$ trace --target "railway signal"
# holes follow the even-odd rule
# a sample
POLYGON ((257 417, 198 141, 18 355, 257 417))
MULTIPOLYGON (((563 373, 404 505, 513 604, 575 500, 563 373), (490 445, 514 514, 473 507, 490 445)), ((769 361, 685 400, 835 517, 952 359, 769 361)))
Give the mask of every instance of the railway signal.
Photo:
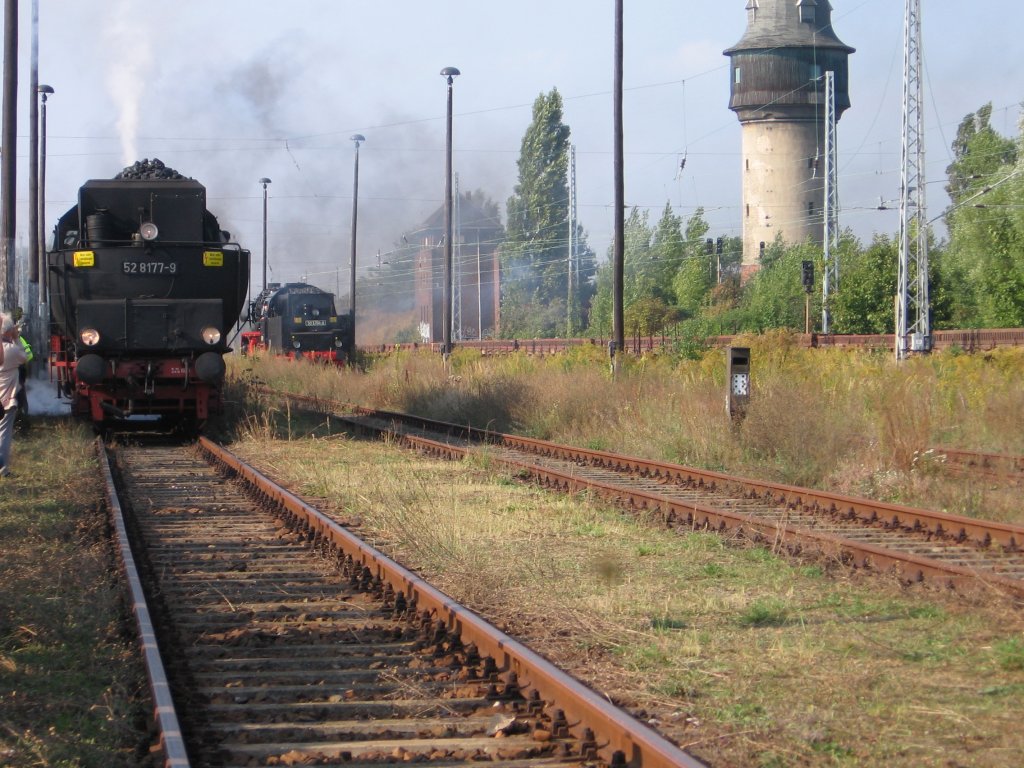
POLYGON ((745 415, 749 404, 751 391, 750 372, 750 349, 746 347, 730 347, 726 349, 728 366, 727 375, 727 410, 731 419, 735 421, 741 420, 745 415))

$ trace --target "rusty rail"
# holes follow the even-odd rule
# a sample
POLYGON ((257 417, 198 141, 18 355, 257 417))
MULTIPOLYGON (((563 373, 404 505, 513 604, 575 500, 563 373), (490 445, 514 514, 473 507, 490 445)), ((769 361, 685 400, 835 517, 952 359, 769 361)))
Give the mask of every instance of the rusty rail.
POLYGON ((165 768, 189 768, 190 763, 153 624, 140 577, 131 548, 123 512, 114 483, 106 451, 101 441, 97 440, 97 449, 100 459, 101 471, 105 485, 108 506, 118 548, 123 577, 127 586, 154 707, 154 717, 159 735, 159 746, 163 754, 165 768))
MULTIPOLYGON (((456 342, 454 348, 479 351, 482 355, 521 353, 531 355, 560 354, 577 347, 595 347, 607 351, 609 339, 602 337, 586 338, 549 338, 470 340, 456 342)), ((1024 346, 1024 328, 1000 329, 937 330, 932 332, 932 347, 936 350, 958 348, 970 352, 988 351, 996 348, 1024 346)), ((807 348, 823 348, 894 349, 894 338, 893 334, 847 334, 843 335, 810 333, 795 335, 798 345, 807 348)), ((687 339, 669 335, 655 336, 636 336, 626 339, 624 352, 637 355, 669 351, 687 339)), ((440 351, 440 343, 414 343, 403 343, 368 345, 361 347, 362 352, 381 354, 397 351, 440 351)), ((708 336, 703 342, 707 347, 727 347, 741 337, 735 335, 708 336)))
MULTIPOLYGON (((567 462, 566 470, 539 466, 525 458, 519 461, 505 457, 500 460, 549 484, 571 491, 589 489, 628 506, 657 511, 668 524, 740 530, 758 541, 784 541, 793 553, 809 548, 829 553, 857 566, 899 570, 906 581, 921 581, 927 577, 961 587, 985 584, 1012 596, 1024 597, 1024 580, 854 540, 839 535, 777 524, 696 501, 673 499, 670 493, 653 493, 624 488, 613 480, 605 482, 583 479, 573 468, 583 465, 652 478, 662 483, 714 491, 721 489, 737 498, 763 500, 784 508, 805 510, 829 519, 960 544, 968 544, 982 551, 995 549, 1018 554, 1024 541, 1024 527, 981 520, 810 489, 731 476, 722 473, 598 451, 570 447, 546 441, 481 430, 399 413, 369 409, 302 396, 286 395, 290 398, 319 408, 338 407, 358 415, 433 433, 424 435, 399 435, 417 449, 454 458, 463 455, 471 442, 480 442, 567 462), (451 438, 466 444, 451 444, 451 438)), ((350 418, 355 427, 367 424, 350 418)))
POLYGON ((340 525, 275 483, 233 454, 205 438, 200 438, 200 448, 251 484, 269 501, 305 521, 312 533, 322 537, 368 570, 370 574, 417 606, 417 610, 430 612, 452 632, 461 636, 464 643, 472 643, 516 676, 521 687, 563 711, 570 722, 581 723, 593 730, 601 757, 613 766, 629 765, 638 768, 698 767, 703 765, 654 731, 631 717, 514 639, 495 628, 400 565, 357 538, 340 525))
POLYGON ((930 455, 941 462, 944 471, 966 477, 975 477, 1003 484, 1018 486, 1024 484, 1024 456, 1011 454, 1003 454, 945 447, 931 449, 930 455))

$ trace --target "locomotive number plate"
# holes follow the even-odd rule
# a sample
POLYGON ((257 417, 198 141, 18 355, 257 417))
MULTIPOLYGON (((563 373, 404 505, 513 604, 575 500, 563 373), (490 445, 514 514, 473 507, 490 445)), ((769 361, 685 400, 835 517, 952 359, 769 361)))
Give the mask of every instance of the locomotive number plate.
POLYGON ((326 327, 327 324, 325 320, 306 320, 305 323, 308 327, 326 327))
POLYGON ((169 262, 123 261, 123 274, 129 274, 152 275, 175 275, 178 270, 178 266, 176 262, 169 262))

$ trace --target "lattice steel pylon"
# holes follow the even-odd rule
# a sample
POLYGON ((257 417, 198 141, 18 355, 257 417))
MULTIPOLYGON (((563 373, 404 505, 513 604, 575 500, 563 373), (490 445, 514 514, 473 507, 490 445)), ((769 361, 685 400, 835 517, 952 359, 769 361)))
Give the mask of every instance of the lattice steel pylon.
POLYGON ((836 126, 837 119, 835 104, 835 71, 827 71, 825 75, 825 100, 826 110, 824 131, 825 135, 825 168, 823 252, 822 307, 822 334, 831 334, 831 294, 838 289, 839 279, 839 256, 838 252, 839 232, 839 215, 836 126))
POLYGON ((905 0, 904 35, 903 124, 902 129, 898 291, 896 301, 895 355, 897 360, 905 359, 910 352, 928 352, 931 348, 929 284, 928 227, 926 215, 924 127, 923 120, 923 93, 920 0, 905 0))

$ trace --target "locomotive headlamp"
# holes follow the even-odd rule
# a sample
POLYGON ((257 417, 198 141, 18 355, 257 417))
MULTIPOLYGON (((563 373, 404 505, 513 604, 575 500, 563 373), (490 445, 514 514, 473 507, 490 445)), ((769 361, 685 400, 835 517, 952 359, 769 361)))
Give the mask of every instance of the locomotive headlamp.
POLYGON ((100 341, 100 334, 96 329, 90 328, 85 328, 80 333, 80 341, 87 346, 94 346, 100 341))
POLYGON ((320 310, 317 308, 313 308, 311 312, 311 315, 315 318, 319 317, 320 315, 320 310))
POLYGON ((337 348, 341 348, 343 345, 343 340, 339 338, 335 338, 334 341, 334 346, 337 348))
POLYGON ((148 242, 156 239, 158 235, 158 227, 152 222, 145 222, 140 225, 139 233, 143 240, 148 242))
POLYGON ((296 339, 293 339, 292 344, 292 345, 295 349, 299 349, 301 348, 301 344, 300 340, 296 339))
POLYGON ((221 332, 216 328, 212 326, 203 327, 201 334, 204 341, 210 345, 216 345, 221 339, 221 332))

